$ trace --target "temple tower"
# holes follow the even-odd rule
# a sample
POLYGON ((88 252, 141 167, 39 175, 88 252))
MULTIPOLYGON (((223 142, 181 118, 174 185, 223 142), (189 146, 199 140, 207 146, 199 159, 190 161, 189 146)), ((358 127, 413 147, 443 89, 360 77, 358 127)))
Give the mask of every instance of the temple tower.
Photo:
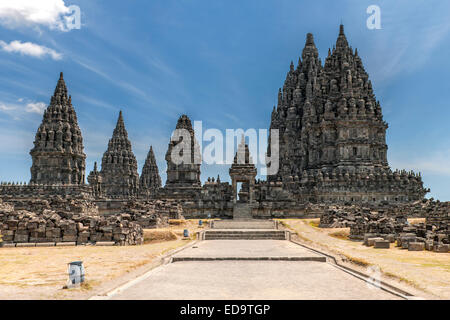
MULTIPOLYGON (((307 146, 307 137, 301 133, 307 128, 303 128, 304 122, 302 117, 307 117, 316 112, 313 108, 314 98, 314 90, 318 85, 318 76, 322 68, 317 49, 315 45, 313 35, 309 32, 306 37, 306 42, 302 54, 299 58, 297 68, 292 61, 283 86, 283 88, 278 90, 278 106, 273 108, 270 129, 279 129, 279 170, 277 174, 268 177, 268 181, 285 180, 290 176, 301 175, 302 169, 306 164, 306 160, 310 151, 307 146)), ((268 152, 269 157, 271 154, 271 147, 269 141, 268 152)))
MULTIPOLYGON (((277 174, 268 177, 268 181, 282 181, 283 187, 302 199, 310 201, 408 201, 422 199, 428 190, 424 188, 420 175, 405 170, 393 172, 388 165, 386 137, 387 124, 383 119, 380 103, 376 99, 371 83, 357 51, 350 47, 341 24, 335 46, 330 50, 322 68, 312 35, 308 34, 302 56, 296 69, 292 62, 283 87, 278 94, 278 105, 272 112, 270 129, 279 129, 279 170, 277 174)), ((269 143, 268 155, 271 156, 271 147, 269 143)))
POLYGON ((167 162, 167 179, 165 188, 182 188, 201 187, 200 176, 201 155, 199 146, 196 140, 191 121, 187 115, 182 115, 178 120, 175 130, 171 138, 165 158, 167 162), (177 160, 172 158, 176 156, 177 160), (187 152, 187 154, 182 153, 187 152))
POLYGON ((360 56, 348 44, 344 31, 344 27, 341 25, 335 48, 329 54, 325 61, 324 67, 319 78, 320 88, 316 93, 316 108, 320 111, 316 114, 315 125, 311 126, 310 134, 315 136, 315 143, 317 147, 308 160, 308 168, 323 169, 329 171, 335 168, 351 172, 370 172, 388 169, 386 135, 387 123, 383 121, 382 111, 379 103, 375 97, 369 77, 365 71, 360 56))
POLYGON ((111 198, 124 198, 133 197, 137 195, 139 187, 139 176, 137 170, 137 162, 135 156, 132 151, 131 143, 128 138, 128 134, 124 124, 122 113, 122 111, 120 111, 117 123, 112 136, 108 143, 108 147, 103 156, 102 161, 102 166, 100 174, 102 178, 102 191, 105 196, 111 198))
POLYGON ((83 141, 81 131, 78 125, 76 113, 71 101, 71 95, 69 97, 62 71, 49 105, 44 113, 42 122, 35 135, 34 148, 29 152, 32 158, 31 177, 30 183, 51 185, 52 184, 72 184, 81 185, 85 183, 85 162, 86 156, 83 150, 83 141))
POLYGON ((161 186, 161 179, 159 173, 158 167, 156 161, 152 146, 151 146, 144 164, 140 178, 140 194, 148 196, 153 195, 161 186))

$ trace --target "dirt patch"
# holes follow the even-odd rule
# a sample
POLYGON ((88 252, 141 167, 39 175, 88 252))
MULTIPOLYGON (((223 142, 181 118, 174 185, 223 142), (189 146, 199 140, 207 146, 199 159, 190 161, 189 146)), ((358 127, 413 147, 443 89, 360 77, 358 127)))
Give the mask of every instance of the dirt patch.
POLYGON ((366 247, 359 241, 346 240, 336 236, 336 233, 342 235, 347 228, 315 228, 310 224, 318 219, 282 219, 282 224, 296 233, 300 241, 304 241, 308 245, 341 257, 346 260, 362 267, 373 266, 378 266, 385 276, 401 281, 426 293, 430 294, 429 298, 435 298, 450 299, 450 254, 425 251, 413 252, 398 248, 391 244, 391 249, 376 249, 372 247, 366 247))
POLYGON ((173 231, 169 230, 144 229, 144 243, 148 243, 162 241, 170 241, 178 239, 178 237, 173 231))

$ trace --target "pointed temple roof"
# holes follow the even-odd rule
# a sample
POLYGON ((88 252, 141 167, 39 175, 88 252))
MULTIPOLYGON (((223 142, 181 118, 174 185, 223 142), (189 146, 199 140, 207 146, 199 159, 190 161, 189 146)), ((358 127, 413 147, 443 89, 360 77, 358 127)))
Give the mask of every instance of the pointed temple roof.
POLYGON ((153 150, 152 146, 151 146, 144 164, 140 178, 140 189, 155 189, 160 188, 162 184, 155 156, 153 150))
POLYGON ((35 183, 84 183, 85 156, 83 149, 83 141, 81 131, 78 125, 76 113, 74 109, 63 77, 63 73, 61 72, 53 95, 50 100, 50 104, 44 112, 42 122, 35 135, 34 147, 30 152, 33 159, 32 172, 32 177, 31 181, 35 183), (45 162, 53 163, 57 166, 54 168, 44 165, 45 162), (44 158, 39 164, 38 158, 44 158), (50 160, 52 157, 59 160, 50 160))
POLYGON ((128 134, 124 123, 122 111, 120 111, 116 126, 112 136, 108 143, 108 147, 103 156, 102 161, 101 175, 103 179, 104 184, 109 187, 104 190, 105 194, 112 197, 123 195, 124 192, 131 192, 132 194, 137 193, 139 176, 137 170, 137 163, 136 158, 132 150, 131 142, 128 138, 128 134))
MULTIPOLYGON (((339 149, 329 140, 326 146, 318 145, 325 135, 330 139, 338 134, 320 126, 324 120, 335 122, 336 131, 337 119, 357 119, 371 122, 373 127, 379 132, 384 132, 387 126, 383 121, 381 109, 375 97, 368 75, 365 71, 360 57, 349 45, 344 32, 344 26, 340 25, 335 47, 328 51, 328 55, 322 67, 312 34, 307 34, 305 44, 298 67, 294 71, 290 67, 282 90, 278 92, 278 105, 276 111, 272 113, 270 129, 279 129, 280 140, 279 144, 280 168, 277 176, 268 178, 273 181, 281 177, 287 178, 294 176, 301 176, 304 169, 312 168, 317 169, 323 165, 329 168, 333 167, 333 161, 339 161, 335 157, 342 159, 348 156, 339 154, 344 148, 357 153, 362 144, 356 145, 350 140, 339 149)), ((372 142, 368 140, 364 150, 372 150, 371 160, 366 159, 360 167, 387 166, 385 141, 372 142)), ((351 132, 357 132, 360 125, 352 124, 351 132)), ((271 157, 270 141, 267 154, 271 157)))
POLYGON ((83 147, 81 131, 78 125, 76 113, 72 105, 71 97, 68 95, 68 91, 61 71, 60 76, 49 105, 44 112, 43 119, 36 135, 35 146, 32 151, 46 150, 47 151, 64 151, 70 153, 76 153, 85 156, 83 152, 83 147))

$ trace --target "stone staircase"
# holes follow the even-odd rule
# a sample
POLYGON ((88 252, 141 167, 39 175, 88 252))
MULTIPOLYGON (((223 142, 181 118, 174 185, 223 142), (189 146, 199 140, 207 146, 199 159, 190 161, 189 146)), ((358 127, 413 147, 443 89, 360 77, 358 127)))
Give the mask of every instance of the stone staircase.
POLYGON ((212 221, 211 226, 214 229, 276 229, 276 222, 271 220, 236 220, 222 220, 212 221))
POLYGON ((286 240, 286 235, 285 231, 277 230, 277 223, 272 220, 266 220, 252 219, 251 206, 246 203, 236 203, 233 209, 233 219, 229 220, 220 220, 212 221, 211 225, 211 229, 205 230, 202 236, 202 240, 286 240))
POLYGON ((242 230, 234 229, 232 230, 206 230, 204 234, 204 240, 286 240, 286 235, 285 231, 279 230, 242 230))
POLYGON ((236 203, 233 208, 233 220, 252 220, 252 210, 251 206, 247 203, 236 203))

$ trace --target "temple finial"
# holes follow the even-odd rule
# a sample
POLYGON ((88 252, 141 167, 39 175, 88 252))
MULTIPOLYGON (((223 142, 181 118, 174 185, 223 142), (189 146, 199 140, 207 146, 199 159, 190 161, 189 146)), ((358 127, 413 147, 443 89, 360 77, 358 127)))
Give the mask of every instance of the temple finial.
POLYGON ((315 45, 314 40, 313 34, 311 33, 307 33, 306 45, 315 45))

